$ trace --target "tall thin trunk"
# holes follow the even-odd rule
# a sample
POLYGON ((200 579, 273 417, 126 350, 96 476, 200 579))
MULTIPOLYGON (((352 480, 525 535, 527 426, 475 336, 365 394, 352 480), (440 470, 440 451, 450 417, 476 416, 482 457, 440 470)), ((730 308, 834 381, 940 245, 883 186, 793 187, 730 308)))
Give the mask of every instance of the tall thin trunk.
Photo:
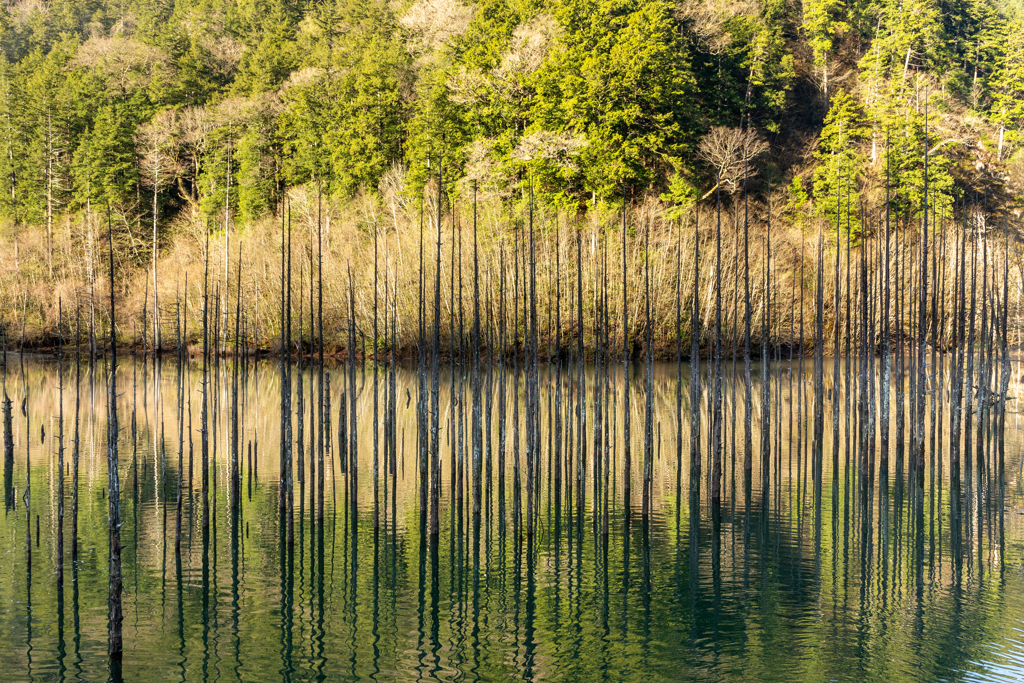
POLYGON ((816 260, 816 278, 815 285, 814 366, 813 427, 812 470, 816 495, 820 496, 823 462, 824 412, 824 362, 823 353, 825 337, 824 318, 824 235, 819 232, 816 260))
POLYGON ((721 247, 721 191, 719 188, 716 193, 717 216, 716 235, 715 298, 715 341, 713 363, 713 396, 711 450, 712 462, 711 485, 711 500, 713 504, 719 504, 721 499, 722 455, 722 371, 721 366, 722 344, 721 247))
POLYGON ((698 495, 700 488, 702 454, 700 447, 701 417, 701 376, 699 335, 700 329, 699 288, 700 255, 699 208, 694 206, 694 253, 693 280, 691 296, 692 305, 691 316, 690 381, 690 410, 691 416, 690 439, 690 495, 698 495))
POLYGON ((645 454, 643 480, 643 517, 648 520, 652 512, 654 444, 653 369, 653 335, 651 314, 650 255, 650 236, 651 228, 649 222, 645 227, 645 341, 645 357, 646 361, 645 386, 645 454))
MULTIPOLYGON (((325 399, 323 316, 323 254, 321 208, 321 195, 318 187, 317 255, 317 291, 318 301, 317 305, 318 363, 317 440, 317 524, 323 526, 325 501, 324 496, 325 476, 324 469, 325 399)), ((289 309, 288 324, 289 342, 291 337, 291 310, 289 297, 289 309)), ((290 445, 291 439, 291 422, 289 418, 288 428, 290 445)), ((290 479, 291 458, 289 452, 289 477, 290 479)), ((291 497, 289 482, 289 497, 291 497)), ((374 343, 378 341, 375 336, 374 343)))
POLYGON ((473 264, 474 272, 473 279, 474 291, 472 381, 472 434, 473 516, 475 526, 479 525, 481 510, 482 421, 481 410, 480 348, 481 343, 479 302, 480 298, 479 279, 477 211, 476 187, 474 183, 473 228, 473 264))
MULTIPOLYGON (((209 487, 209 408, 210 354, 211 348, 209 330, 210 320, 209 281, 209 230, 207 229, 204 254, 203 313, 203 356, 202 375, 201 436, 201 454, 202 474, 201 478, 202 522, 203 537, 204 541, 209 533, 210 525, 209 487)), ((282 271, 282 284, 284 275, 282 271)))
MULTIPOLYGON (((80 396, 81 374, 81 339, 80 310, 76 310, 76 342, 75 365, 75 398, 74 429, 72 459, 72 492, 71 503, 72 507, 71 546, 71 554, 72 564, 78 561, 78 518, 79 496, 78 482, 79 478, 80 432, 80 396)), ((5 384, 6 382, 6 333, 4 333, 5 373, 5 384)), ((9 403, 5 389, 5 399, 9 403)))
MULTIPOLYGON (((12 401, 7 391, 7 373, 8 369, 6 324, 0 324, 0 333, 3 337, 3 391, 2 404, 4 451, 4 491, 5 511, 14 509, 13 465, 14 461, 13 418, 12 401)), ((76 436, 76 454, 77 452, 77 434, 76 436)))
POLYGON ((65 450, 64 427, 64 361, 63 338, 63 315, 62 300, 59 296, 58 301, 58 365, 59 385, 57 471, 57 528, 56 551, 56 569, 58 586, 62 588, 64 577, 64 483, 65 477, 64 456, 65 450))
POLYGON ((744 479, 746 486, 750 484, 752 472, 752 414, 753 410, 751 364, 751 317, 752 313, 749 266, 749 225, 748 200, 745 180, 744 182, 743 268, 744 272, 744 339, 743 343, 744 369, 744 479))
POLYGON ((622 222, 622 274, 623 308, 622 316, 623 332, 623 355, 624 385, 623 396, 624 404, 623 425, 624 471, 623 475, 625 507, 628 511, 630 505, 632 468, 631 451, 631 420, 630 391, 630 354, 627 267, 626 234, 627 230, 625 205, 624 203, 622 222))
MULTIPOLYGON (((373 247, 374 251, 373 262, 374 281, 373 304, 373 421, 372 425, 373 433, 373 476, 374 530, 378 529, 380 521, 379 500, 379 392, 378 388, 379 376, 378 341, 379 336, 378 322, 378 229, 374 224, 373 247)), ((323 428, 319 433, 323 434, 323 428)))
POLYGON ((154 351, 159 354, 161 347, 161 331, 159 317, 158 279, 157 270, 158 244, 158 208, 159 186, 159 152, 156 143, 154 143, 153 155, 154 159, 154 179, 152 213, 152 276, 153 298, 153 317, 152 321, 153 327, 154 351))
POLYGON ((111 358, 108 403, 107 459, 108 471, 108 521, 109 543, 108 576, 108 650, 112 668, 119 673, 123 647, 122 634, 122 591, 120 491, 118 452, 118 440, 119 434, 117 404, 117 348, 114 286, 115 282, 112 228, 108 211, 109 264, 110 268, 110 334, 111 358))
MULTIPOLYGON (((441 221, 442 173, 439 165, 438 180, 437 211, 437 224, 434 299, 434 325, 431 358, 431 422, 430 447, 431 465, 430 518, 429 529, 431 536, 437 537, 439 530, 439 523, 441 462, 439 446, 439 369, 438 360, 440 341, 440 309, 441 241, 441 221)), ((352 400, 354 405, 355 396, 353 393, 352 400)), ((353 416, 353 429, 355 424, 353 416)))
POLYGON ((922 243, 921 274, 919 305, 919 311, 917 369, 918 374, 916 399, 917 405, 917 413, 914 438, 914 447, 918 480, 923 482, 924 466, 924 414, 926 395, 925 381, 926 377, 925 360, 927 322, 928 274, 928 196, 929 188, 928 176, 929 168, 928 141, 928 128, 927 124, 928 108, 926 102, 925 111, 926 123, 925 127, 924 186, 924 201, 922 243))
POLYGON ((880 392, 880 438, 879 471, 886 478, 888 474, 889 464, 890 400, 891 384, 891 340, 890 317, 890 215, 888 154, 886 160, 886 195, 883 261, 882 322, 882 333, 883 337, 882 384, 880 392))

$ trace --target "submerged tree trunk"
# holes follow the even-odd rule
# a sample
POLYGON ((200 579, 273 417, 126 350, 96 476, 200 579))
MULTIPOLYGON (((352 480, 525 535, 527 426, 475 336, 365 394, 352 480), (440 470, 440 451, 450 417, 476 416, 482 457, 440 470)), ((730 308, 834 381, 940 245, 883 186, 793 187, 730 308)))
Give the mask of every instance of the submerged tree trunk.
POLYGON ((110 331, 111 357, 108 403, 107 458, 108 472, 108 522, 109 542, 108 581, 108 651, 113 669, 119 672, 123 647, 122 632, 122 582, 120 521, 120 489, 118 453, 118 440, 119 434, 117 404, 117 350, 114 284, 114 266, 112 228, 108 214, 109 259, 110 263, 110 331))

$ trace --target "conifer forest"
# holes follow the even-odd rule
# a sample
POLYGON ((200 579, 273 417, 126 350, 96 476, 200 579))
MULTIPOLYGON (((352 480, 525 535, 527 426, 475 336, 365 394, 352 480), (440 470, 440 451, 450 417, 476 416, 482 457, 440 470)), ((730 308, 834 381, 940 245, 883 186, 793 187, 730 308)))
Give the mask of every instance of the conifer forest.
POLYGON ((0 519, 0 681, 1010 681, 1024 678, 1024 4, 1018 0, 40 0, 0 1, 0 321, 4 515, 0 519))

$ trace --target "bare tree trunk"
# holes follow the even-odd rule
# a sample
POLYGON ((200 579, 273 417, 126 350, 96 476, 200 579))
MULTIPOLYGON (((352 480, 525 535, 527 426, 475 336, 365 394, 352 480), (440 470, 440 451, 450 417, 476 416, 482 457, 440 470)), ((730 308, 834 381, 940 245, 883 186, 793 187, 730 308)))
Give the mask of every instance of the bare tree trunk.
POLYGON ((624 503, 626 510, 630 508, 632 463, 631 449, 630 360, 629 320, 628 297, 626 235, 627 230, 625 205, 624 203, 622 222, 622 274, 623 308, 622 318, 623 330, 624 408, 623 425, 624 471, 623 475, 624 493, 624 503))
MULTIPOLYGON (((209 407, 210 355, 211 347, 209 329, 210 324, 209 277, 209 231, 207 230, 204 253, 203 315, 203 354, 201 424, 202 435, 201 442, 201 461, 202 465, 201 486, 202 508, 202 526, 204 541, 208 534, 210 526, 209 487, 209 407)), ((284 275, 282 271, 282 284, 284 275)))
POLYGON ((53 226, 54 198, 53 194, 54 186, 54 173, 53 164, 54 156, 51 112, 48 107, 47 112, 47 154, 46 177, 47 186, 46 209, 47 241, 47 260, 48 276, 51 281, 53 280, 53 226))
POLYGON ((108 589, 108 650, 112 669, 117 672, 115 681, 119 676, 123 646, 122 637, 122 583, 120 522, 120 489, 118 453, 119 431, 117 409, 117 347, 114 285, 115 281, 112 230, 108 213, 108 225, 110 272, 110 330, 111 360, 108 405, 107 461, 108 467, 108 528, 109 534, 108 589))
MULTIPOLYGON (((925 358, 927 327, 928 261, 928 160, 928 131, 926 123, 925 130, 924 188, 924 202, 922 244, 921 275, 919 306, 919 330, 917 369, 918 373, 916 431, 914 444, 918 481, 923 481, 924 467, 924 415, 926 395, 925 381, 926 377, 925 358)), ((924 113, 927 121, 927 103, 924 113)))
POLYGON ((65 445, 64 436, 64 362, 63 339, 63 316, 62 301, 59 297, 58 302, 58 364, 59 386, 57 470, 57 481, 58 485, 57 502, 56 574, 59 588, 63 586, 64 574, 64 480, 65 473, 64 462, 65 445))
POLYGON ((890 316, 890 215, 888 154, 886 160, 886 196, 883 261, 882 322, 883 347, 882 372, 882 384, 880 392, 880 443, 879 472, 886 478, 888 474, 889 466, 890 399, 891 385, 891 339, 890 316))
POLYGON ((477 211, 476 188, 474 184, 473 226, 473 265, 474 271, 473 280, 474 292, 472 382, 472 464, 473 474, 472 497, 474 528, 479 529, 482 502, 481 500, 482 450, 483 442, 481 406, 480 348, 481 344, 480 319, 480 306, 477 211))
POLYGON ((157 272, 158 241, 157 237, 158 217, 159 169, 158 148, 154 142, 154 177, 152 219, 152 275, 153 297, 153 326, 154 352, 159 353, 161 349, 161 333, 159 315, 158 279, 157 272))
MULTIPOLYGON (((375 224, 373 228, 374 268, 373 319, 373 457, 373 488, 374 510, 374 530, 378 529, 380 521, 379 502, 379 395, 378 387, 379 379, 378 352, 378 245, 378 228, 375 224)), ((321 436, 324 431, 320 429, 321 436)))
POLYGON ((8 368, 7 351, 6 322, 0 328, 0 333, 3 337, 3 389, 2 404, 4 451, 4 491, 5 511, 14 509, 13 466, 14 462, 13 421, 12 401, 7 392, 7 372, 8 368))
POLYGON ((815 320, 814 339, 815 343, 814 366, 813 427, 812 468, 817 503, 820 499, 823 463, 824 407, 824 365, 823 350, 825 338, 824 325, 824 246, 824 235, 819 231, 816 264, 815 309, 815 320))
MULTIPOLYGON (((183 351, 181 327, 182 315, 176 301, 176 319, 175 323, 178 355, 176 373, 176 392, 178 435, 178 448, 177 457, 178 463, 176 489, 175 520, 175 557, 180 559, 183 503, 184 447, 184 365, 185 355, 183 351)), ((185 289, 187 302, 187 278, 185 289)))
POLYGON ((643 516, 645 520, 650 518, 652 511, 654 442, 653 373, 653 337, 650 301, 651 297, 650 280, 650 226, 649 221, 645 228, 645 331, 646 335, 645 354, 646 363, 645 384, 645 444, 643 482, 643 516))
POLYGON ((695 205, 694 210, 694 272, 691 296, 692 304, 691 317, 690 382, 690 410, 691 416, 690 439, 690 495, 699 495, 700 486, 702 457, 700 445, 701 419, 701 377, 699 337, 700 333, 699 286, 700 254, 699 210, 695 205))
MULTIPOLYGON (((71 544, 71 557, 73 564, 78 558, 78 510, 79 494, 78 485, 80 444, 79 440, 80 410, 81 358, 81 350, 80 310, 76 312, 75 401, 75 409, 72 460, 72 511, 71 544)), ((7 411, 5 414, 5 420, 9 420, 9 400, 6 395, 6 388, 4 395, 7 411)), ((5 372, 5 385, 6 383, 6 334, 4 334, 5 372)), ((8 427, 5 422, 5 435, 8 427)))
POLYGON ((722 310, 721 283, 721 191, 718 189, 717 198, 716 258, 715 276, 716 280, 715 295, 715 340, 713 362, 713 381, 714 385, 712 417, 711 452, 712 460, 711 489, 711 504, 720 504, 722 468, 721 458, 722 424, 722 375, 721 366, 722 344, 721 316, 722 310))
MULTIPOLYGON (((429 529, 431 536, 436 537, 439 532, 439 524, 441 461, 439 447, 439 371, 438 358, 440 342, 440 286, 441 264, 441 219, 442 173, 439 165, 438 179, 437 212, 437 225, 434 300, 434 324, 431 361, 431 424, 430 447, 431 465, 430 518, 429 529)), ((353 430, 356 424, 353 411, 353 430)), ((351 400, 354 406, 355 398, 354 392, 351 400)))
MULTIPOLYGON (((418 303, 418 342, 417 346, 418 364, 417 427, 419 466, 419 507, 421 524, 425 523, 428 510, 429 483, 428 452, 429 441, 428 437, 429 419, 427 412, 426 351, 426 341, 424 301, 423 244, 423 207, 424 203, 421 196, 419 236, 418 303)), ((347 351, 350 358, 353 353, 351 346, 347 351)))
MULTIPOLYGON (((229 252, 230 216, 230 201, 232 154, 231 145, 228 145, 225 193, 224 234, 223 252, 224 256, 223 289, 225 294, 221 303, 221 325, 226 335, 228 320, 227 298, 229 271, 229 252)), ((226 339, 219 340, 221 350, 226 352, 226 339)))
POLYGON ((762 351, 761 356, 762 370, 761 379, 762 383, 761 448, 761 483, 762 505, 767 510, 770 493, 771 435, 770 428, 770 414, 771 406, 769 345, 771 325, 770 267, 771 259, 771 228, 769 211, 769 221, 763 247, 764 260, 763 281, 762 336, 762 351))

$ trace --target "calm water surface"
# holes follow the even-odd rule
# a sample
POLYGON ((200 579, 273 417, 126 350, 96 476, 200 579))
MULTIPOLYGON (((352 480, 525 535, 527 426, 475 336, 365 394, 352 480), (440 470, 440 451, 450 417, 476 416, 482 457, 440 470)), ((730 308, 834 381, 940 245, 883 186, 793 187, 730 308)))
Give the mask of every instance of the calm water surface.
MULTIPOLYGON (((772 368, 770 491, 761 491, 760 451, 761 386, 754 386, 754 474, 749 492, 743 484, 743 382, 726 382, 723 503, 712 508, 705 479, 699 497, 689 496, 689 373, 683 367, 682 467, 677 459, 676 366, 656 367, 652 516, 641 517, 644 393, 640 367, 632 391, 633 487, 629 508, 624 495, 621 367, 616 368, 607 406, 608 536, 596 522, 593 467, 587 464, 582 513, 551 485, 555 394, 543 372, 538 529, 531 541, 514 517, 516 489, 511 422, 506 437, 506 470, 498 469, 497 400, 493 404, 480 523, 473 523, 469 465, 461 504, 450 483, 452 452, 471 458, 468 376, 462 402, 451 402, 451 374, 441 378, 442 529, 435 543, 424 531, 419 513, 414 371, 397 371, 396 467, 381 468, 377 486, 380 526, 374 527, 372 371, 357 374, 359 487, 354 506, 338 458, 338 415, 343 369, 333 368, 324 522, 318 525, 309 482, 295 482, 294 544, 289 548, 277 511, 281 383, 276 363, 250 364, 240 389, 241 513, 230 515, 228 470, 230 383, 225 366, 213 388, 210 533, 201 528, 199 365, 185 372, 182 553, 173 551, 179 454, 176 365, 164 360, 158 369, 129 361, 119 368, 120 461, 125 581, 123 678, 128 681, 411 680, 961 680, 1024 680, 1024 496, 1019 485, 1024 428, 1014 400, 1008 406, 1003 487, 994 472, 951 488, 948 472, 948 409, 937 429, 922 487, 892 466, 888 480, 861 484, 845 446, 848 408, 842 403, 838 471, 832 469, 831 399, 844 400, 826 377, 825 465, 819 497, 808 464, 813 383, 784 364, 772 368), (951 496, 960 501, 960 518, 951 516, 951 496)), ((0 681, 107 680, 106 366, 83 372, 81 395, 78 563, 66 551, 63 589, 56 576, 59 384, 57 364, 49 359, 27 359, 23 376, 14 361, 6 382, 14 404, 15 465, 4 485, 13 489, 0 522, 0 681), (27 473, 31 480, 30 518, 23 499, 27 473), (31 534, 32 566, 26 567, 26 524, 31 534)), ((70 466, 75 398, 74 372, 64 371, 65 460, 70 466)), ((71 472, 65 471, 65 543, 70 546, 71 472)), ((309 376, 307 372, 304 457, 309 459, 309 376)), ((588 464, 594 444, 591 415, 586 432, 588 464)))

